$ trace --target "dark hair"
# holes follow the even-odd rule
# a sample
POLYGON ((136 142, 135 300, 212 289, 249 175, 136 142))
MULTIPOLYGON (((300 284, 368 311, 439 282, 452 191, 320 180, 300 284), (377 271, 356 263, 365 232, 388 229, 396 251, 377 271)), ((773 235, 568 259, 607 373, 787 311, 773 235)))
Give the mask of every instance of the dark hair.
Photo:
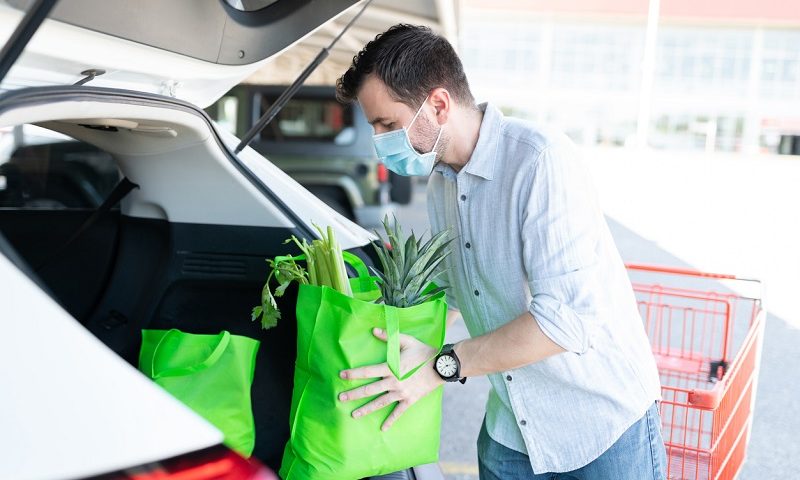
POLYGON ((413 108, 417 108, 434 88, 441 87, 445 88, 458 104, 469 106, 473 106, 475 102, 460 60, 452 46, 447 40, 427 27, 404 24, 399 24, 378 35, 363 48, 353 59, 352 66, 336 81, 337 99, 345 104, 355 100, 359 90, 368 75, 374 73, 388 88, 392 98, 413 108))

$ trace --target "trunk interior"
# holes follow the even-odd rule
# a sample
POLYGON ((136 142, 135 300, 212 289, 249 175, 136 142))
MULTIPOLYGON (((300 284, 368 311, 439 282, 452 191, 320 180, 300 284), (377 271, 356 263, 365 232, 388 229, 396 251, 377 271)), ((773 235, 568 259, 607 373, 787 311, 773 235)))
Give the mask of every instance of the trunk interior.
MULTIPOLYGON (((23 156, 12 154, 10 162, 0 163, 0 175, 6 183, 0 191, 0 231, 34 280, 93 334, 133 366, 137 367, 142 329, 179 329, 189 333, 216 334, 223 330, 260 340, 252 389, 252 401, 256 430, 256 443, 253 455, 275 471, 279 469, 284 447, 289 437, 289 418, 296 346, 296 329, 294 311, 297 290, 294 286, 279 300, 282 316, 277 327, 267 331, 251 319, 251 309, 258 304, 267 271, 266 258, 294 252, 294 248, 282 242, 297 231, 281 227, 257 227, 171 222, 161 219, 137 218, 123 215, 118 206, 107 212, 65 247, 66 243, 101 202, 85 200, 91 196, 75 194, 83 183, 57 168, 46 168, 63 163, 52 155, 65 149, 49 147, 31 149, 23 156), (42 168, 28 168, 32 165, 46 165, 42 168)), ((97 151, 85 143, 83 151, 97 151)))
MULTIPOLYGON (((267 271, 264 258, 287 253, 282 242, 291 232, 280 228, 177 224, 156 220, 131 218, 111 211, 60 254, 36 273, 54 298, 96 336, 133 366, 137 366, 142 329, 178 329, 191 333, 216 334, 223 329, 261 341, 251 395, 256 427, 255 456, 277 471, 289 433, 288 423, 296 343, 296 332, 293 306, 297 291, 290 289, 280 301, 283 316, 277 328, 263 331, 259 323, 250 321, 250 309, 258 303, 267 271)), ((51 252, 56 251, 78 227, 90 212, 62 211, 25 211, 0 209, 0 230, 19 254, 33 269, 51 252), (42 235, 42 225, 47 225, 47 235, 42 235)))

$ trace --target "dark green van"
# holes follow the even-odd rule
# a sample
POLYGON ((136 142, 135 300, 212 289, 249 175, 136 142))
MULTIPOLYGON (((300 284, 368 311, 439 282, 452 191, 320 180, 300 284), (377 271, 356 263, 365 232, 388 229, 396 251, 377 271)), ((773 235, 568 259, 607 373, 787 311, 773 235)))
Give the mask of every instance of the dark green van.
MULTIPOLYGON (((376 226, 395 204, 408 204, 411 198, 411 179, 397 175, 387 170, 377 159, 372 140, 373 132, 358 104, 343 105, 335 100, 335 88, 331 86, 308 86, 300 89, 271 123, 261 131, 250 145, 306 188, 337 211, 365 226, 376 226)), ((240 137, 247 131, 280 95, 286 87, 242 84, 235 87, 207 110, 216 121, 240 137)))

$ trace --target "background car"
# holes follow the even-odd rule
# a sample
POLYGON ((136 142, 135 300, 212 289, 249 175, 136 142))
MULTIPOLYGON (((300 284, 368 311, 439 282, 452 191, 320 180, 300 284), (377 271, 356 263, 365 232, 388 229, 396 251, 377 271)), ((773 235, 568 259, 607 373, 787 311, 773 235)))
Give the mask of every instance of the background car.
MULTIPOLYGON (((331 86, 309 86, 300 89, 267 127, 261 131, 251 145, 319 198, 338 212, 366 226, 377 226, 384 217, 391 212, 395 204, 408 204, 411 200, 411 179, 391 172, 377 159, 372 139, 373 131, 358 104, 342 105, 335 99, 335 88, 331 86)), ((285 90, 286 86, 240 84, 206 110, 214 119, 240 137, 249 130, 285 90)))

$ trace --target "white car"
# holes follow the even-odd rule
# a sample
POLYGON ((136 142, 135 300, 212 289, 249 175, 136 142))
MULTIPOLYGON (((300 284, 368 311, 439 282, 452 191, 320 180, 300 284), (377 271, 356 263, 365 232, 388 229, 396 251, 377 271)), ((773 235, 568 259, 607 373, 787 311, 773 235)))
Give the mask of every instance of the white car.
MULTIPOLYGON (((343 248, 365 255, 374 236, 332 210, 249 147, 234 155, 239 139, 216 126, 202 110, 274 56, 353 4, 355 0, 298 1, 294 0, 211 1, 181 0, 64 0, 49 13, 0 84, 0 134, 6 155, 0 159, 0 313, 3 327, 0 354, 0 479, 130 478, 135 479, 270 479, 277 471, 286 441, 295 351, 295 327, 290 307, 277 328, 266 332, 249 319, 267 272, 264 258, 287 253, 283 241, 292 234, 313 239, 312 222, 333 226, 343 248), (222 445, 222 434, 135 369, 142 328, 175 328, 201 333, 227 330, 262 341, 252 392, 256 427, 256 446, 253 458, 247 461, 222 445), (122 177, 139 186, 128 193, 114 187, 122 177), (118 207, 107 197, 114 192, 123 197, 118 207)), ((10 38, 28 9, 48 2, 0 1, 0 32, 10 38)), ((419 468, 395 478, 442 478, 437 468, 419 468)))

